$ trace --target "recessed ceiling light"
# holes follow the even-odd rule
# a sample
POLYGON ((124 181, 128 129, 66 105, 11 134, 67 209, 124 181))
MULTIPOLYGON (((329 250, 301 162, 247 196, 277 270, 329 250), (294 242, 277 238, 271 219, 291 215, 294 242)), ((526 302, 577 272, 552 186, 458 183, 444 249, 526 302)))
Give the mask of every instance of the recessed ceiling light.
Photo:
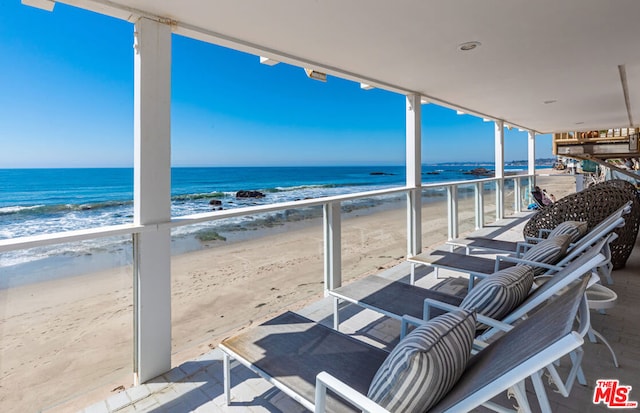
POLYGON ((542 103, 546 104, 550 104, 555 103, 558 101, 556 100, 547 100, 542 103))
POLYGON ((467 42, 459 44, 457 48, 460 51, 470 51, 475 49, 481 45, 481 43, 477 41, 469 41, 471 42, 467 42))

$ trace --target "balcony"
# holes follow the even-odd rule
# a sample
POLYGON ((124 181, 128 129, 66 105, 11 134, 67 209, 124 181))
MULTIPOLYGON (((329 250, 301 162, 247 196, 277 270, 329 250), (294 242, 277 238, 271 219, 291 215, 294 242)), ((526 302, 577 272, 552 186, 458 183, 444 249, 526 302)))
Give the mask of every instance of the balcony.
MULTIPOLYGON (((534 173, 535 135, 581 127, 589 130, 633 123, 639 117, 629 85, 637 82, 639 57, 635 32, 639 5, 630 1, 585 8, 579 0, 559 4, 548 0, 492 9, 482 2, 409 1, 404 8, 381 0, 366 8, 356 3, 283 1, 280 5, 256 3, 249 9, 236 2, 183 2, 134 0, 22 0, 27 4, 50 11, 59 2, 134 24, 133 79, 134 214, 131 224, 0 240, 0 252, 17 260, 16 252, 39 254, 61 246, 63 252, 52 275, 47 268, 3 275, 2 370, 0 402, 4 410, 76 411, 90 405, 88 411, 177 410, 270 410, 296 411, 290 400, 253 379, 237 389, 237 405, 227 409, 219 402, 217 369, 216 352, 209 353, 219 339, 286 308, 303 309, 320 321, 326 318, 320 299, 318 307, 307 307, 321 298, 323 290, 369 273, 389 271, 388 276, 406 277, 405 256, 440 242, 522 212, 534 173), (403 95, 406 105, 406 186, 378 192, 300 201, 175 218, 170 212, 172 37, 185 36, 265 58, 267 62, 279 62, 403 95), (529 134, 529 174, 507 179, 499 168, 494 179, 429 187, 420 184, 422 103, 439 105, 495 123, 495 166, 504 166, 504 129, 520 128, 529 134), (271 238, 263 245, 248 238, 241 240, 261 255, 258 262, 231 245, 224 249, 224 259, 212 261, 194 251, 185 260, 174 254, 182 248, 180 229, 201 226, 212 249, 221 247, 209 224, 265 214, 282 214, 310 208, 323 218, 308 221, 308 233, 280 244, 271 238), (97 241, 90 260, 100 256, 104 248, 123 247, 115 274, 95 267, 91 279, 82 276, 85 257, 73 256, 75 245, 97 241), (212 269, 235 279, 235 297, 197 294, 212 269), (354 204, 371 198, 379 205, 396 205, 374 226, 365 228, 354 204), (300 256, 293 267, 280 258, 302 246, 314 253, 300 256), (46 283, 30 289, 28 283, 45 275, 65 278, 65 283, 46 283), (423 202, 429 192, 440 194, 444 203, 423 202), (229 310, 241 305, 248 307, 250 317, 229 310), (579 9, 581 24, 567 26, 579 9), (436 236, 429 218, 440 218, 436 236), (564 62, 549 71, 549 61, 564 62), (616 27, 605 33, 592 27, 616 27), (24 357, 28 350, 38 351, 34 356, 24 357), (96 304, 102 311, 89 311, 96 304)), ((632 327, 638 313, 629 302, 638 286, 633 276, 620 275, 620 304, 598 323, 630 365, 636 365, 637 332, 632 327), (613 330, 615 316, 628 323, 613 330)), ((352 330, 392 345, 398 332, 384 322, 354 313, 352 330)), ((557 405, 589 411, 589 394, 557 405)), ((626 376, 625 367, 610 374, 637 388, 637 370, 626 376)), ((234 373, 242 379, 248 373, 239 367, 234 373)), ((637 253, 630 268, 637 272, 637 253)), ((291 227, 282 228, 282 234, 291 234, 291 227)), ((249 102, 251 92, 239 97, 249 102)))
POLYGON ((553 133, 553 153, 557 155, 572 157, 573 156, 580 159, 595 158, 601 159, 625 157, 637 157, 640 153, 640 148, 638 145, 639 128, 617 128, 608 130, 580 132, 578 131, 573 132, 553 133))
MULTIPOLYGON (((223 393, 222 356, 220 350, 214 349, 188 361, 144 385, 128 389, 81 410, 86 413, 100 412, 177 411, 229 412, 240 411, 271 412, 303 412, 307 410, 240 364, 232 369, 232 402, 230 406, 226 406, 223 393)), ((636 240, 635 248, 625 268, 613 272, 614 284, 611 288, 618 294, 617 305, 603 313, 592 311, 592 326, 606 337, 616 353, 620 367, 614 367, 610 353, 602 343, 585 342, 583 366, 588 383, 587 387, 575 384, 569 398, 547 390, 553 410, 560 412, 610 411, 603 405, 593 405, 595 379, 614 378, 627 385, 638 386, 640 374, 640 332, 637 321, 640 311, 635 304, 640 294, 640 241, 636 240)), ((399 334, 399 323, 355 306, 348 306, 341 309, 342 318, 341 331, 383 348, 392 348, 397 342, 399 334)), ((476 232, 485 235, 496 235, 498 239, 513 240, 520 239, 522 226, 531 213, 519 213, 476 232)), ((332 301, 328 298, 315 301, 296 311, 302 315, 328 326, 332 325, 332 301)), ((401 263, 377 274, 388 278, 408 282, 410 270, 408 263, 401 263)), ((434 284, 434 276, 427 271, 421 271, 416 284, 426 287, 434 284)), ((538 411, 532 389, 528 387, 529 397, 534 411, 538 411)), ((514 402, 498 396, 494 401, 510 407, 514 402)), ((637 393, 631 391, 631 400, 639 400, 637 393)))

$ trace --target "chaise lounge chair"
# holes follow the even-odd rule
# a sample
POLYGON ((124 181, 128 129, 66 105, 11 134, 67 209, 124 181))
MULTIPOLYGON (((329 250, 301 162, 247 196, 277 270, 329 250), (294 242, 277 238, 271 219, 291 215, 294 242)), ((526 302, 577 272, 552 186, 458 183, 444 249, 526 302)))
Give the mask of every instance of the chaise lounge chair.
MULTIPOLYGON (((553 274, 558 271, 568 263, 617 228, 625 225, 625 221, 621 216, 616 219, 609 221, 597 231, 581 238, 568 249, 568 241, 569 235, 562 235, 547 239, 533 246, 520 257, 513 255, 498 255, 495 259, 476 256, 459 254, 440 250, 429 251, 408 258, 407 260, 412 263, 411 280, 412 285, 415 280, 415 265, 426 265, 434 268, 437 276, 439 269, 445 269, 469 274, 469 288, 472 288, 476 278, 482 278, 498 270, 519 264, 536 266, 536 275, 547 274, 553 274), (549 254, 545 253, 552 250, 558 251, 558 255, 549 254), (563 241, 567 241, 566 247, 563 241)), ((603 271, 603 275, 610 276, 607 271, 603 271)))
MULTIPOLYGON (((372 275, 327 292, 334 298, 334 329, 339 329, 340 322, 339 313, 340 302, 344 301, 379 313, 388 317, 400 320, 406 315, 417 318, 426 319, 442 314, 443 310, 436 309, 430 310, 428 302, 436 301, 455 306, 460 306, 465 298, 401 282, 389 280, 376 275, 372 275)), ((504 323, 511 324, 521 318, 582 276, 592 271, 603 263, 606 258, 601 252, 616 235, 612 234, 605 238, 601 239, 598 243, 563 268, 540 287, 531 290, 506 314, 498 318, 504 323)), ((480 315, 489 315, 481 308, 476 308, 480 315)), ((495 298, 505 300, 509 298, 502 295, 495 298)), ((487 307, 495 308, 494 304, 487 304, 487 307)), ((477 293, 482 295, 482 290, 477 293)))
MULTIPOLYGON (((537 237, 527 237, 522 241, 513 241, 501 240, 484 237, 476 237, 460 238, 447 241, 446 244, 452 246, 452 248, 460 247, 465 249, 465 253, 468 254, 475 252, 492 252, 500 254, 504 253, 511 254, 518 254, 524 251, 528 244, 536 243, 550 236, 560 235, 566 233, 573 233, 580 232, 579 223, 587 224, 587 221, 564 221, 552 229, 539 228, 537 237)), ((632 202, 630 201, 595 225, 590 230, 581 232, 583 233, 571 242, 574 243, 583 236, 591 237, 596 236, 610 225, 614 221, 618 218, 631 213, 632 202)))
MULTIPOLYGON (((513 389, 521 410, 531 411, 524 389, 524 380, 531 376, 535 386, 542 385, 538 371, 581 346, 583 337, 573 331, 573 325, 580 302, 584 295, 585 283, 578 283, 540 310, 513 328, 506 326, 508 332, 467 360, 472 338, 468 333, 470 323, 476 324, 472 313, 459 312, 442 316, 417 329, 399 343, 391 354, 290 312, 224 341, 219 345, 224 354, 225 393, 227 403, 231 403, 230 362, 232 358, 246 366, 310 410, 318 412, 368 411, 373 412, 392 412, 368 397, 367 393, 388 406, 398 401, 407 402, 426 396, 430 398, 427 405, 417 404, 420 411, 438 412, 451 411, 468 411, 480 405, 498 408, 490 399, 508 389, 513 389), (438 332, 424 348, 413 350, 425 333, 438 332), (455 374, 449 366, 455 365, 455 374), (452 326, 443 330, 444 325, 452 326)), ((492 321, 479 317, 483 323, 492 321)))
MULTIPOLYGON (((491 277, 478 284, 464 300, 459 297, 399 282, 393 282, 377 276, 371 276, 329 292, 334 298, 334 329, 339 327, 339 301, 346 301, 399 320, 410 318, 427 320, 444 312, 459 308, 474 309, 480 315, 492 317, 506 324, 514 324, 580 278, 591 273, 596 276, 586 276, 590 279, 590 285, 599 280, 596 269, 607 259, 601 251, 615 238, 617 234, 610 234, 547 280, 544 284, 530 291, 528 295, 522 297, 518 287, 511 285, 513 278, 506 278, 501 286, 500 281, 489 284, 491 277)), ((580 366, 581 350, 576 355, 572 355, 573 367, 567 378, 563 380, 553 366, 548 366, 549 373, 559 392, 567 397, 576 377, 581 384, 586 385, 586 380, 580 366)), ((494 327, 477 331, 477 337, 482 340, 487 340, 497 332, 494 327)), ((593 331, 589 326, 588 308, 583 313, 582 318, 584 329, 581 334, 593 331)), ((615 362, 616 358, 612 348, 604 338, 598 334, 611 353, 615 362)), ((541 390, 537 390, 540 399, 546 397, 541 390)))

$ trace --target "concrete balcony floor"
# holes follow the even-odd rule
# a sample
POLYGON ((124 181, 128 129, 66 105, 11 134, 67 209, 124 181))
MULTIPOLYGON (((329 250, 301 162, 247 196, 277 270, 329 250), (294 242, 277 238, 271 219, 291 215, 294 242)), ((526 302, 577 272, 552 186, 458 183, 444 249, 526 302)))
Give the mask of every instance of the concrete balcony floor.
MULTIPOLYGON (((243 366, 238 365, 232 369, 232 402, 230 406, 226 405, 223 393, 222 353, 216 349, 198 358, 187 362, 146 384, 131 388, 80 411, 87 413, 110 412, 128 413, 135 412, 305 412, 304 408, 243 366)), ((616 353, 620 367, 615 367, 608 349, 601 343, 585 342, 583 368, 588 382, 587 386, 575 384, 568 399, 546 387, 554 412, 604 412, 610 410, 604 404, 596 405, 592 403, 596 379, 618 379, 620 384, 632 386, 630 400, 640 401, 640 242, 636 241, 636 246, 625 268, 613 272, 614 284, 609 287, 618 294, 617 304, 604 315, 592 310, 592 326, 606 338, 616 353)), ((350 305, 341 309, 341 331, 382 347, 392 348, 397 342, 399 334, 399 322, 382 317, 373 312, 350 305)), ((482 234, 492 234, 501 239, 510 240, 520 240, 523 221, 529 215, 524 213, 484 228, 482 234)), ((332 300, 325 298, 299 311, 303 315, 328 326, 332 325, 332 300)), ((408 280, 410 267, 406 262, 380 274, 391 278, 408 280)), ((434 276, 423 269, 416 284, 428 287, 434 283, 434 276)), ((506 406, 512 406, 513 402, 500 395, 495 400, 506 406)), ((530 393, 529 399, 534 411, 538 409, 534 394, 530 393)))

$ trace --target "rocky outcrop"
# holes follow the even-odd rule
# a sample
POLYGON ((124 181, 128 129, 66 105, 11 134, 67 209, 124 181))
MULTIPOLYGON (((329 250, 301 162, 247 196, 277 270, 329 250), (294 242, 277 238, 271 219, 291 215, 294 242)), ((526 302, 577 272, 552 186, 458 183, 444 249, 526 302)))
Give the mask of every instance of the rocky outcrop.
POLYGON ((247 190, 241 190, 236 192, 236 198, 264 198, 265 194, 259 191, 247 190))
POLYGON ((467 175, 484 176, 493 176, 494 172, 485 168, 479 167, 480 168, 475 168, 471 170, 462 173, 467 175))

